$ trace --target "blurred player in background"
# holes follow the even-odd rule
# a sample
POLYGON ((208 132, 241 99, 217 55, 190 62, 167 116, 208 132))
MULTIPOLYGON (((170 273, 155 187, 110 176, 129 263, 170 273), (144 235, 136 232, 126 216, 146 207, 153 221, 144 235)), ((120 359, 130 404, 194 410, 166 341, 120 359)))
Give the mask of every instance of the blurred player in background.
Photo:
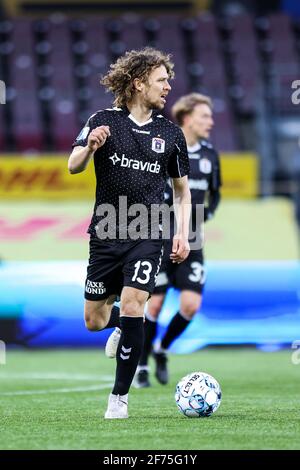
MULTIPOLYGON (((145 322, 145 339, 144 346, 135 378, 135 386, 140 387, 150 387, 148 360, 157 331, 157 320, 162 308, 168 288, 173 286, 180 290, 180 307, 170 323, 160 343, 153 353, 156 365, 155 377, 162 384, 168 384, 167 351, 173 341, 183 333, 200 307, 205 280, 205 273, 203 265, 203 249, 192 250, 187 258, 181 265, 170 263, 171 242, 166 241, 164 255, 160 272, 158 276, 154 293, 148 303, 145 322)), ((173 118, 181 127, 186 139, 190 163, 190 171, 189 182, 192 198, 192 225, 193 231, 201 229, 196 226, 196 204, 205 204, 204 213, 204 222, 213 217, 220 201, 220 189, 221 183, 219 157, 217 152, 208 141, 213 124, 212 103, 209 97, 197 93, 193 93, 182 97, 175 103, 172 109, 173 118)), ((172 205, 172 190, 168 184, 166 198, 172 205)))
POLYGON ((115 95, 114 108, 96 112, 90 118, 74 143, 68 166, 71 173, 83 172, 93 156, 97 182, 94 212, 88 232, 90 233, 90 255, 85 288, 85 323, 90 332, 118 326, 116 359, 117 363, 114 388, 110 394, 105 418, 128 418, 128 394, 138 363, 143 345, 144 330, 143 319, 145 304, 153 290, 162 255, 162 238, 151 239, 151 231, 147 231, 147 239, 130 237, 129 216, 124 225, 120 221, 123 215, 119 198, 126 196, 128 208, 134 204, 145 204, 148 219, 153 204, 163 204, 165 187, 169 175, 173 181, 174 195, 179 201, 179 218, 178 229, 173 239, 171 258, 173 263, 180 263, 188 256, 189 250, 188 236, 191 198, 187 178, 189 171, 189 162, 185 139, 181 129, 162 116, 160 112, 164 107, 170 88, 169 81, 174 75, 173 66, 168 55, 149 47, 139 51, 130 51, 116 61, 102 80, 102 84, 115 95), (116 213, 115 225, 109 233, 101 231, 106 225, 107 206, 114 208, 116 213), (120 296, 120 309, 113 305, 117 296, 120 296))

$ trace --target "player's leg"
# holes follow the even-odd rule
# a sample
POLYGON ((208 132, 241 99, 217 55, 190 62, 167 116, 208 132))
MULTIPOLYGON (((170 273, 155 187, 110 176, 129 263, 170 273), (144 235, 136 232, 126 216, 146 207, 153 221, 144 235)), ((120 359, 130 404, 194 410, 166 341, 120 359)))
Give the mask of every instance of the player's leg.
POLYGON ((200 307, 202 298, 200 294, 192 291, 182 291, 180 298, 180 310, 175 315, 169 324, 165 333, 159 345, 154 349, 153 355, 156 365, 155 375, 159 383, 163 385, 167 384, 169 380, 169 376, 167 364, 168 359, 167 356, 167 351, 173 341, 179 337, 187 327, 195 314, 200 307))
POLYGON ((188 326, 191 320, 201 305, 202 299, 202 292, 204 287, 205 277, 205 272, 203 266, 203 255, 202 250, 191 252, 187 260, 177 266, 174 278, 174 285, 181 290, 180 303, 180 308, 171 321, 162 339, 160 344, 154 353, 154 358, 156 362, 156 377, 160 383, 165 384, 168 382, 167 358, 167 350, 176 338, 178 338, 188 326))
POLYGON ((119 307, 113 304, 116 299, 116 295, 120 292, 122 275, 121 275, 117 257, 119 248, 117 244, 112 242, 105 242, 100 240, 96 237, 91 237, 89 247, 90 251, 89 262, 87 269, 87 275, 85 283, 85 300, 84 315, 86 327, 91 331, 99 331, 106 328, 120 327, 119 318, 120 314, 119 307))
POLYGON ((120 309, 113 304, 117 296, 113 295, 107 299, 98 301, 85 300, 85 305, 84 314, 86 327, 90 331, 99 331, 105 329, 114 328, 113 332, 110 336, 105 348, 105 353, 107 357, 115 357, 115 352, 117 348, 121 333, 120 326, 120 309))
POLYGON ((148 359, 152 349, 152 345, 157 333, 157 322, 159 314, 162 308, 163 303, 165 298, 165 293, 157 294, 154 293, 148 302, 146 309, 144 325, 144 344, 139 362, 135 379, 135 386, 138 388, 144 388, 150 386, 149 376, 149 372, 148 359))
POLYGON ((120 340, 121 332, 120 326, 117 326, 111 334, 107 340, 105 347, 105 354, 108 358, 112 359, 116 357, 116 354, 118 346, 120 340))
MULTIPOLYGON (((149 375, 148 358, 152 350, 153 342, 157 333, 157 324, 159 315, 162 309, 165 298, 169 285, 171 285, 172 277, 174 270, 174 265, 170 260, 170 254, 172 250, 172 244, 169 240, 164 242, 164 251, 160 270, 156 278, 155 288, 152 296, 148 303, 145 315, 145 321, 144 325, 145 337, 144 345, 136 375, 135 384, 137 388, 141 388, 150 386, 149 375)), ((158 362, 162 359, 164 362, 164 359, 161 355, 156 357, 158 362)))
POLYGON ((123 288, 121 295, 121 314, 120 318, 121 330, 121 334, 116 356, 117 366, 116 370, 115 383, 112 392, 109 397, 108 408, 104 417, 110 419, 115 418, 128 418, 127 408, 128 400, 128 392, 135 374, 139 358, 142 350, 144 333, 143 327, 144 309, 149 293, 138 289, 127 286, 123 288))
POLYGON ((177 267, 175 285, 181 291, 180 302, 180 308, 171 321, 161 341, 161 347, 166 350, 171 344, 187 327, 194 315, 201 306, 202 298, 202 293, 204 288, 205 278, 205 270, 203 266, 203 253, 201 249, 196 251, 192 251, 187 259, 177 267))
POLYGON ((107 341, 105 347, 105 355, 109 358, 114 358, 116 357, 116 353, 120 338, 121 333, 120 322, 120 308, 115 305, 112 308, 110 318, 108 323, 106 327, 107 329, 112 328, 114 328, 113 332, 112 332, 107 341))
MULTIPOLYGON (((156 335, 157 327, 157 318, 161 309, 164 297, 168 287, 167 264, 172 247, 165 243, 164 247, 163 254, 159 259, 159 266, 162 265, 159 273, 155 274, 156 284, 153 294, 146 307, 144 327, 145 335, 145 340, 140 363, 143 371, 140 376, 145 378, 145 384, 140 386, 149 386, 148 381, 148 369, 147 364, 153 341, 156 335), (162 293, 164 295, 160 298, 162 293)), ((118 326, 111 334, 108 339, 106 344, 105 351, 106 356, 110 358, 115 358, 120 336, 120 329, 118 326)), ((138 381, 135 381, 135 385, 139 387, 138 381)))
POLYGON ((109 398, 108 408, 105 417, 108 418, 127 418, 127 408, 128 392, 135 374, 144 341, 144 308, 150 294, 152 294, 155 286, 155 279, 158 273, 162 256, 162 242, 158 240, 140 240, 133 243, 124 245, 123 262, 123 288, 121 294, 121 314, 120 318, 121 334, 116 356, 117 365, 115 382, 113 390, 109 398))
POLYGON ((102 300, 85 300, 84 313, 84 317, 86 328, 90 331, 100 331, 106 328, 111 328, 119 325, 119 308, 113 305, 117 295, 112 295, 107 298, 102 300))
POLYGON ((175 339, 179 337, 188 326, 193 317, 200 307, 202 302, 202 295, 196 292, 187 290, 182 290, 180 297, 180 308, 173 318, 168 327, 162 339, 161 344, 162 349, 167 350, 175 339))

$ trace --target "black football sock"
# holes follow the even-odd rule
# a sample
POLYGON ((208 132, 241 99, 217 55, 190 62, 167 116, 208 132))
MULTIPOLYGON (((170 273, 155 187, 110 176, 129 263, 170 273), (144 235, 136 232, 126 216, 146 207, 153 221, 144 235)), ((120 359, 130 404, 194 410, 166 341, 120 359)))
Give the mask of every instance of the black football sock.
POLYGON ((116 358, 117 363, 115 383, 111 394, 119 395, 123 395, 127 394, 131 385, 138 363, 143 345, 144 333, 143 317, 128 317, 122 316, 120 320, 121 336, 117 351, 116 358))
POLYGON ((108 323, 105 328, 106 329, 110 328, 119 327, 120 329, 120 311, 119 307, 115 306, 113 306, 111 312, 110 318, 108 323))
POLYGON ((185 318, 184 318, 180 312, 177 312, 168 326, 167 330, 161 342, 161 348, 164 349, 168 349, 172 342, 186 329, 190 322, 191 321, 185 318))
POLYGON ((139 362, 139 366, 144 366, 146 367, 148 363, 148 358, 150 354, 152 346, 152 344, 157 332, 157 321, 154 319, 150 318, 146 316, 144 324, 144 344, 139 362))

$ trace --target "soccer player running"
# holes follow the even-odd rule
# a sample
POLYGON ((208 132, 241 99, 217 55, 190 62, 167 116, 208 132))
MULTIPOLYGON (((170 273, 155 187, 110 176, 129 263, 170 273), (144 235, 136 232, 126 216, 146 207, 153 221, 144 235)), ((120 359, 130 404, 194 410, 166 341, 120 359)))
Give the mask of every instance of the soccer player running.
POLYGON ((90 235, 90 253, 85 286, 85 304, 84 313, 86 328, 91 331, 99 331, 106 328, 121 327, 116 355, 116 367, 115 382, 109 398, 105 418, 128 418, 128 393, 136 370, 143 345, 144 332, 143 319, 145 303, 153 291, 162 253, 163 240, 159 237, 151 238, 151 205, 164 202, 164 191, 168 177, 172 179, 175 197, 179 203, 177 232, 173 238, 171 258, 173 263, 181 263, 189 254, 188 231, 191 198, 188 184, 189 162, 185 140, 181 129, 159 114, 166 102, 166 97, 171 89, 169 81, 174 76, 173 67, 170 56, 152 48, 147 48, 128 52, 111 65, 107 74, 102 78, 101 83, 114 94, 114 108, 98 111, 90 117, 74 143, 67 167, 71 174, 83 172, 93 156, 97 184, 94 212, 88 231, 90 235), (143 204, 147 211, 149 224, 146 237, 130 237, 130 224, 124 220, 124 208, 121 202, 125 196, 129 211, 133 204, 143 204), (120 309, 113 305, 117 296, 120 296, 120 309))
MULTIPOLYGON (((186 260, 179 265, 171 263, 169 259, 171 244, 166 242, 164 255, 160 272, 158 276, 154 293, 148 304, 145 322, 145 341, 135 380, 135 385, 142 388, 150 386, 148 360, 152 348, 152 344, 157 332, 157 319, 162 309, 168 287, 173 286, 180 290, 180 307, 170 323, 161 341, 153 353, 156 367, 155 374, 158 381, 162 384, 168 383, 167 350, 175 339, 179 337, 188 326, 201 305, 205 278, 205 272, 203 266, 203 249, 192 250, 186 260)), ((196 212, 196 204, 206 204, 204 211, 204 221, 211 219, 220 201, 220 187, 221 183, 219 159, 218 154, 208 141, 213 124, 212 103, 209 97, 196 93, 192 93, 179 99, 172 108, 172 116, 182 129, 186 139, 190 163, 190 170, 189 183, 192 199, 192 231, 201 230, 197 227, 196 212)), ((165 197, 172 203, 172 193, 169 186, 165 197)))

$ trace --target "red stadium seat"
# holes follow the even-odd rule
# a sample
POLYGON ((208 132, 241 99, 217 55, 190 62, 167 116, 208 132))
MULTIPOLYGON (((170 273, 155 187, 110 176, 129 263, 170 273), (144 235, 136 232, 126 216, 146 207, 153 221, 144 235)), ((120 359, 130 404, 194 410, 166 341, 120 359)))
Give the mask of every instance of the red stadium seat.
POLYGON ((92 16, 70 21, 60 14, 52 15, 49 20, 38 21, 38 26, 33 33, 33 22, 29 19, 18 18, 0 23, 0 64, 9 80, 9 105, 0 107, 0 151, 13 147, 14 142, 18 151, 39 151, 51 149, 57 151, 68 151, 84 120, 95 111, 112 106, 113 97, 99 84, 101 76, 108 70, 110 63, 127 50, 139 49, 149 44, 171 54, 175 65, 175 80, 171 82, 172 90, 167 101, 165 113, 170 116, 170 106, 182 95, 196 90, 209 95, 215 104, 216 129, 213 133, 215 144, 220 150, 234 150, 239 148, 233 112, 236 111, 236 119, 255 116, 260 81, 266 80, 266 92, 278 111, 284 114, 296 113, 299 109, 291 102, 292 82, 299 79, 299 59, 290 19, 282 13, 255 20, 263 58, 260 64, 254 30, 254 20, 250 15, 240 14, 226 19, 222 33, 226 39, 223 43, 217 29, 216 19, 213 15, 205 13, 185 20, 178 14, 164 14, 147 18, 132 13, 118 17, 92 16))
POLYGON ((212 134, 214 143, 218 150, 227 151, 237 150, 238 146, 232 113, 228 98, 226 82, 226 75, 216 27, 215 18, 211 15, 200 15, 197 20, 197 28, 195 32, 195 59, 203 68, 203 73, 201 87, 198 91, 209 95, 212 99, 214 103, 214 111, 215 129, 212 134))
POLYGON ((71 50, 71 40, 69 27, 69 23, 62 17, 53 17, 50 23, 49 35, 48 38, 52 46, 52 50, 49 55, 49 63, 53 68, 53 73, 51 82, 51 86, 53 91, 53 98, 50 102, 51 124, 51 130, 53 138, 55 151, 66 151, 70 150, 71 145, 78 132, 79 122, 74 83, 73 76, 73 68, 71 50))
POLYGON ((87 47, 87 51, 84 55, 84 62, 88 69, 85 84, 88 95, 86 111, 86 118, 98 110, 107 108, 112 106, 112 97, 106 93, 104 87, 100 83, 101 76, 106 73, 109 67, 109 50, 108 35, 106 27, 106 22, 105 18, 90 18, 85 19, 86 24, 85 39, 87 47))
POLYGON ((180 25, 181 16, 174 14, 169 15, 161 15, 156 18, 155 42, 153 45, 159 49, 172 55, 171 59, 175 64, 174 70, 175 72, 175 79, 170 82, 172 88, 167 101, 165 112, 170 115, 170 109, 173 103, 182 95, 188 93, 187 66, 184 51, 184 44, 182 32, 180 25))
POLYGON ((258 85, 260 74, 255 34, 254 33, 253 18, 249 15, 238 15, 231 18, 232 28, 231 38, 233 50, 232 53, 234 71, 237 83, 240 88, 241 93, 238 102, 239 111, 244 114, 251 114, 255 113, 256 109, 258 85), (250 69, 252 73, 248 73, 250 69))
POLYGON ((133 14, 128 14, 121 17, 121 22, 120 39, 124 45, 124 49, 127 51, 135 49, 139 49, 146 46, 146 37, 145 32, 143 26, 143 22, 140 16, 133 14))
POLYGON ((36 65, 33 53, 34 48, 33 45, 32 24, 30 20, 26 19, 15 19, 13 23, 12 40, 14 47, 13 51, 9 58, 10 66, 10 85, 15 91, 14 98, 11 102, 12 113, 13 117, 13 130, 15 138, 17 150, 22 151, 39 151, 43 149, 43 143, 41 119, 37 95, 36 65))

